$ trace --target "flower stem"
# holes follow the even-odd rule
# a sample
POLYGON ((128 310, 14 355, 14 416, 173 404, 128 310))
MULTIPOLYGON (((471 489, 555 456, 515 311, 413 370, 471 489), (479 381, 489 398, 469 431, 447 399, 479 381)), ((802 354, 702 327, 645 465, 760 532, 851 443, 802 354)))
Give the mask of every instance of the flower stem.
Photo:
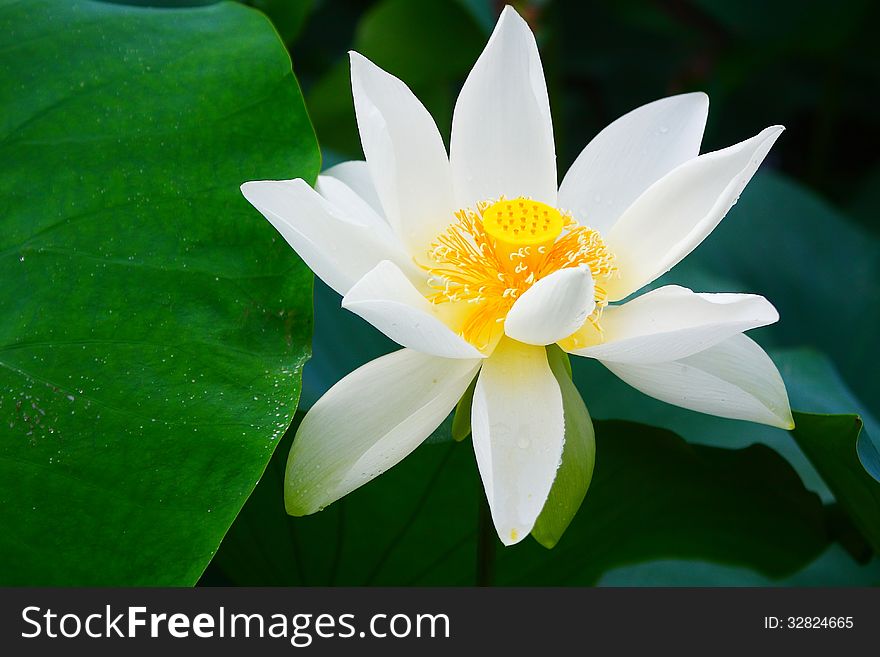
POLYGON ((481 486, 479 492, 480 498, 478 516, 477 548, 476 561, 476 585, 480 587, 492 586, 494 578, 496 536, 490 510, 481 486))

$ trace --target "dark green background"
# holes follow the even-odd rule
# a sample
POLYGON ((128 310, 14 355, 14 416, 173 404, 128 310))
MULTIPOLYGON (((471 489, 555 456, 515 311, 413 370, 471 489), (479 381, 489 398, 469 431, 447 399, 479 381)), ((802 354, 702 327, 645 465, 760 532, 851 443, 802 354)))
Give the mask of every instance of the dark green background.
MULTIPOLYGON (((281 481, 293 430, 277 442, 299 399, 299 416, 342 375, 395 346, 358 318, 341 310, 337 296, 317 281, 310 346, 312 276, 237 189, 246 179, 315 177, 319 143, 324 167, 361 156, 348 81, 347 51, 355 48, 407 82, 433 114, 447 140, 456 93, 492 29, 502 4, 481 0, 254 0, 216 3, 209 0, 0 1, 0 153, 0 271, 0 472, 0 584, 194 584, 210 585, 473 584, 480 489, 470 442, 451 442, 449 421, 401 465, 315 516, 293 519, 284 514, 281 481)), ((880 122, 876 119, 880 81, 879 7, 870 1, 638 0, 598 3, 551 1, 513 3, 536 32, 548 82, 561 175, 597 130, 630 109, 665 95, 703 89, 712 99, 703 151, 728 146, 779 122, 788 129, 728 217, 695 253, 656 284, 679 283, 700 290, 763 293, 780 309, 781 322, 751 334, 770 352, 785 378, 799 427, 793 432, 701 415, 650 400, 617 380, 596 363, 573 358, 573 377, 596 424, 596 468, 584 504, 553 551, 530 540, 496 552, 494 583, 536 585, 880 585, 880 491, 878 345, 880 330, 880 122)))

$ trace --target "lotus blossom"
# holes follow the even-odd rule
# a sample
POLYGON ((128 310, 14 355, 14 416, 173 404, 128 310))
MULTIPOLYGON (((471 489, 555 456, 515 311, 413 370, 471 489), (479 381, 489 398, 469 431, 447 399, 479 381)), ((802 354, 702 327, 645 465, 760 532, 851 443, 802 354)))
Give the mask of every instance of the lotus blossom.
POLYGON ((366 161, 345 162, 323 172, 314 189, 304 180, 246 182, 241 190, 323 281, 342 296, 342 304, 405 348, 364 365, 337 383, 313 406, 300 424, 288 461, 285 496, 288 513, 301 516, 321 509, 401 461, 441 424, 474 381, 471 420, 473 448, 498 536, 508 546, 529 535, 553 485, 563 450, 565 427, 560 385, 548 365, 547 345, 557 344, 569 354, 597 359, 625 382, 654 398, 700 412, 790 428, 793 424, 784 384, 771 359, 744 331, 776 322, 779 314, 764 297, 747 294, 705 294, 671 284, 625 300, 669 270, 703 241, 727 213, 782 131, 777 125, 727 149, 698 154, 708 111, 708 96, 695 92, 661 99, 633 110, 603 129, 584 149, 558 185, 550 107, 539 52, 529 26, 507 6, 464 85, 455 106, 449 155, 432 117, 404 83, 352 51, 351 80, 357 121, 366 161))

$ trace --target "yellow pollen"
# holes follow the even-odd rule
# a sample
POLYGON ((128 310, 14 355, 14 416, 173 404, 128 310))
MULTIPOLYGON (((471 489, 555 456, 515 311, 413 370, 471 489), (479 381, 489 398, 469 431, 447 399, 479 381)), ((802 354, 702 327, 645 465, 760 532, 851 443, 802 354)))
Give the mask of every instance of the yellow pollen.
POLYGON ((503 334, 503 321, 517 298, 539 280, 561 269, 587 265, 594 280, 596 309, 588 319, 598 330, 602 309, 608 304, 604 285, 617 272, 613 256, 597 232, 576 222, 570 215, 548 205, 525 198, 502 200, 479 203, 476 209, 462 209, 455 213, 456 221, 435 239, 428 254, 430 264, 421 265, 429 274, 428 284, 435 291, 428 296, 457 328, 462 337, 482 351, 491 348, 503 334))

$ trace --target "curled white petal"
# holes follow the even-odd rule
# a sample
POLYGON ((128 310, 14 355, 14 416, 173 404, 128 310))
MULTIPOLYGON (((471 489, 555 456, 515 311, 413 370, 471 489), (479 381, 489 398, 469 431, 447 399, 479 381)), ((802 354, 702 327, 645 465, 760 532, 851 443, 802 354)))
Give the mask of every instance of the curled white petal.
POLYGON ((666 286, 649 292, 621 305, 606 308, 601 319, 604 341, 589 346, 577 347, 577 335, 562 343, 563 348, 576 355, 621 363, 656 363, 680 359, 704 350, 736 334, 778 321, 778 312, 763 296, 744 294, 699 294, 678 286, 666 286))
POLYGON ((382 260, 394 261, 407 272, 415 275, 417 271, 410 258, 398 244, 379 231, 349 216, 320 195, 301 179, 281 181, 253 181, 244 183, 240 189, 249 202, 266 217, 316 275, 343 296, 355 282, 382 260))
POLYGON ((381 206, 376 206, 362 194, 369 194, 369 187, 364 190, 363 181, 354 176, 345 175, 346 180, 338 176, 340 173, 349 174, 362 167, 348 167, 347 165, 365 164, 356 162, 345 162, 319 175, 316 182, 315 189, 321 196, 327 200, 351 221, 361 225, 377 232, 383 240, 393 243, 401 244, 382 213, 381 206), (352 185, 356 185, 361 191, 357 191, 352 185), (342 171, 339 167, 345 167, 342 171))
POLYGON ((323 178, 333 178, 344 184, 370 206, 377 216, 384 218, 384 211, 366 162, 361 160, 354 160, 340 163, 323 171, 319 177, 319 181, 323 178))
POLYGON ((768 355, 754 341, 740 333, 714 346, 685 358, 664 363, 636 364, 603 361, 604 365, 625 382, 646 394, 668 403, 701 412, 727 418, 746 420, 787 429, 794 426, 786 390, 778 370, 768 355))
POLYGON ((539 280, 520 296, 507 314, 504 327, 506 335, 520 342, 533 345, 543 345, 552 344, 572 334, 581 327, 595 307, 593 278, 588 267, 581 266, 559 270, 539 280))
POLYGON ((297 431, 287 463, 285 483, 285 502, 288 513, 299 516, 316 512, 395 465, 420 444, 446 417, 461 397, 477 372, 481 361, 442 359, 405 349, 367 363, 337 383, 310 409, 297 431))
POLYGON ((353 286, 342 300, 342 306, 362 317, 397 343, 423 353, 441 357, 471 359, 483 357, 478 350, 453 331, 437 316, 436 307, 423 296, 397 266, 384 260, 353 286))

